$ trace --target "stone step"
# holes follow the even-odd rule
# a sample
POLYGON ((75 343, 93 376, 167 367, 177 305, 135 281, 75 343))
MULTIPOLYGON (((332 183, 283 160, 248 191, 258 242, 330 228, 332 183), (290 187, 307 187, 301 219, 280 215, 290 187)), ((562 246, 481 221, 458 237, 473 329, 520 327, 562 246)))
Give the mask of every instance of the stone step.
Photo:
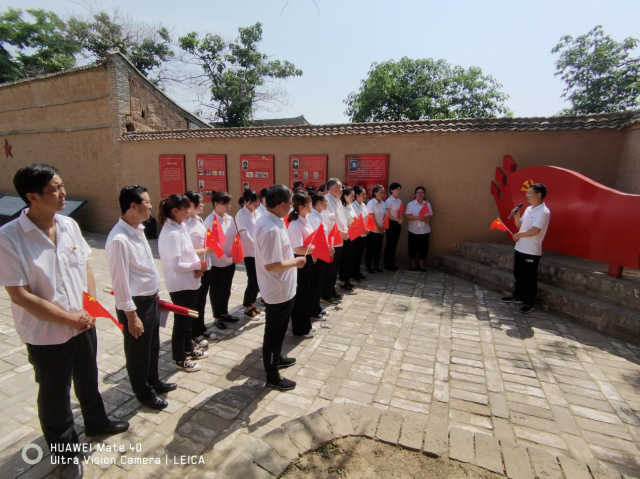
MULTIPOLYGON (((539 281, 563 289, 590 296, 624 308, 640 311, 640 281, 614 278, 608 276, 598 269, 599 264, 575 258, 561 257, 566 262, 559 262, 559 255, 549 254, 542 257, 539 269, 539 281), (582 267, 570 266, 571 261, 580 263, 582 267)), ((494 267, 510 273, 513 271, 513 245, 508 245, 462 242, 455 245, 457 250, 464 258, 494 267)))
MULTIPOLYGON (((636 343, 640 343, 640 312, 620 307, 608 302, 595 299, 587 295, 561 289, 539 281, 536 307, 558 311, 579 323, 615 337, 636 343)), ((513 291, 514 281, 512 273, 505 271, 458 256, 450 255, 436 255, 433 259, 437 268, 489 288, 507 293, 513 291)))

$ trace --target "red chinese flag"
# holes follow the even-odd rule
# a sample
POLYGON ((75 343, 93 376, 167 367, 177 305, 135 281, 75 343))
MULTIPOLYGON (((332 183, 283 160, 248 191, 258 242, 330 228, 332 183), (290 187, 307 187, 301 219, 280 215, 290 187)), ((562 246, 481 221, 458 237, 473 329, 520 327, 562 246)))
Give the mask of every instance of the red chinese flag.
POLYGON ((509 232, 508 228, 504 225, 500 219, 497 219, 493 221, 490 227, 490 229, 497 229, 505 232, 509 232))
POLYGON ((83 308, 87 313, 93 317, 97 318, 99 317, 111 319, 118 328, 123 331, 124 326, 117 321, 96 299, 87 293, 83 291, 83 308))
POLYGON ((430 212, 430 210, 427 202, 425 200, 424 204, 419 212, 419 217, 423 217, 429 214, 430 212))
POLYGON ((390 226, 389 223, 389 216, 388 212, 385 216, 383 223, 383 227, 388 230, 390 226))
POLYGON ((243 246, 240 237, 238 233, 236 233, 231 251, 231 256, 236 264, 241 264, 245 258, 245 254, 243 246))
POLYGON ((349 228, 348 233, 350 240, 354 240, 360 236, 366 233, 366 229, 364 221, 362 214, 351 224, 349 228))
POLYGON ((220 246, 224 245, 226 241, 226 237, 223 231, 219 221, 218 222, 217 217, 214 213, 213 219, 212 230, 214 237, 217 241, 220 246))
POLYGON ((284 219, 284 221, 286 229, 288 229, 290 225, 290 223, 288 219, 288 217, 287 215, 284 219))
POLYGON ((329 245, 327 241, 327 238, 324 232, 324 226, 322 223, 318 228, 315 233, 309 236, 313 239, 309 242, 314 246, 314 250, 311 252, 311 256, 315 257, 327 263, 331 263, 334 259, 331 257, 329 245))
POLYGON ((343 241, 336 223, 334 223, 334 225, 330 232, 329 237, 329 238, 333 247, 339 246, 343 244, 343 241))
POLYGON ((400 220, 405 211, 404 205, 403 206, 402 202, 399 208, 398 207, 397 216, 400 220))
POLYGON ((373 218, 373 213, 369 214, 366 225, 366 229, 367 229, 372 232, 377 232, 377 226, 373 218))
POLYGON ((212 231, 208 228, 205 238, 205 243, 204 247, 211 249, 218 258, 222 257, 224 253, 220 245, 217 241, 212 231))

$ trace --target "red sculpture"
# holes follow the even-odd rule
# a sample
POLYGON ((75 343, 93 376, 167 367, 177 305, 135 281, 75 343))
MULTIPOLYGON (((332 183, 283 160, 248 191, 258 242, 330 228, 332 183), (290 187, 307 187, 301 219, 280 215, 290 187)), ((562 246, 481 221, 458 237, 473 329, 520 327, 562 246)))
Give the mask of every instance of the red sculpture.
POLYGON ((549 188, 545 201, 551 212, 551 222, 543 243, 544 249, 563 254, 608 263, 610 276, 621 277, 623 267, 640 269, 640 195, 626 194, 602 185, 574 171, 552 166, 535 166, 517 170, 517 165, 511 156, 504 155, 502 168, 496 167, 495 180, 491 185, 491 193, 494 197, 502 220, 513 232, 517 230, 513 219, 507 219, 511 210, 520 203, 527 205, 525 193, 533 183, 543 183, 549 188))

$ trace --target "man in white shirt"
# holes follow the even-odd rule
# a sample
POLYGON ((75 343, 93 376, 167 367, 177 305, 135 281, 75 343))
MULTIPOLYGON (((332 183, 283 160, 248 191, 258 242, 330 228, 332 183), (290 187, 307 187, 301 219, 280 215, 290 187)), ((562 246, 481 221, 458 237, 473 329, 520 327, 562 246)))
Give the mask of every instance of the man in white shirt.
POLYGON ((62 475, 68 477, 82 477, 83 471, 82 462, 73 450, 80 443, 75 430, 70 401, 70 387, 73 379, 75 392, 81 406, 87 436, 122 433, 130 426, 126 421, 110 421, 106 414, 102 398, 98 390, 96 319, 83 310, 83 293, 96 296, 94 276, 87 260, 91 252, 75 221, 57 213, 65 209, 66 192, 58 170, 48 165, 34 164, 20 169, 13 179, 16 190, 28 207, 19 218, 0 228, 0 286, 4 286, 12 302, 12 312, 17 332, 26 346, 39 388, 37 403, 39 419, 44 436, 53 455, 58 457, 63 465, 62 475))
POLYGON ((160 382, 158 364, 160 348, 159 330, 160 324, 160 314, 157 301, 157 295, 160 283, 160 277, 142 225, 150 216, 152 207, 146 188, 136 185, 123 187, 120 193, 119 200, 122 216, 109 234, 106 245, 106 254, 115 295, 117 316, 120 323, 124 325, 124 345, 127 370, 132 389, 139 401, 154 409, 165 409, 169 403, 156 395, 177 389, 177 384, 160 382))
MULTIPOLYGON (((538 183, 531 186, 527 192, 527 200, 531 205, 525 211, 521 221, 519 211, 514 217, 519 232, 512 236, 516 242, 514 264, 515 289, 512 295, 502 298, 503 303, 523 303, 520 311, 524 314, 532 313, 535 309, 534 305, 537 292, 537 272, 542 252, 542 243, 548 228, 550 219, 550 211, 543 202, 546 195, 547 189, 544 184, 538 183)), ((519 208, 514 208, 515 212, 519 208)))
MULTIPOLYGON (((327 207, 322 213, 323 223, 327 232, 330 233, 335 224, 336 225, 343 240, 348 239, 348 231, 347 218, 343 209, 340 197, 341 197, 343 189, 343 183, 337 178, 330 178, 326 184, 327 192, 325 196, 327 199, 327 207)), ((333 262, 325 266, 323 281, 322 300, 324 304, 335 304, 343 298, 343 295, 337 292, 336 285, 342 253, 342 244, 338 245, 334 244, 333 240, 329 236, 329 246, 335 248, 334 258, 333 262)))
POLYGON ((266 304, 266 321, 263 345, 263 361, 267 377, 266 385, 283 391, 295 389, 296 383, 281 376, 278 370, 295 365, 295 359, 282 357, 282 347, 295 299, 297 284, 297 268, 303 268, 306 262, 304 257, 295 258, 283 219, 290 211, 292 194, 289 188, 278 183, 267 190, 266 197, 266 211, 256 222, 256 272, 261 294, 266 304))

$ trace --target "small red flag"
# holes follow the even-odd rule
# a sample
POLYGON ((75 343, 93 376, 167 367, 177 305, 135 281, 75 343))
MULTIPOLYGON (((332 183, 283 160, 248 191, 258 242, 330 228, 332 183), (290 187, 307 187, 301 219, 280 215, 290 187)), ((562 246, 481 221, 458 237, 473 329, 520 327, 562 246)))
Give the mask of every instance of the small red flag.
POLYGON ((218 258, 222 257, 224 253, 220 245, 216 239, 215 236, 210 229, 208 229, 205 238, 205 243, 204 247, 211 249, 218 258))
POLYGON ((497 219, 492 222, 490 229, 496 229, 507 232, 511 234, 512 234, 510 231, 504 224, 500 219, 497 219))
POLYGON ((226 236, 224 233, 221 225, 217 218, 216 214, 214 212, 213 217, 212 232, 214 236, 220 246, 224 245, 226 241, 226 236))
POLYGON ((286 229, 288 229, 290 225, 290 223, 288 219, 288 216, 285 216, 284 221, 286 229))
POLYGON ((118 328, 123 332, 124 326, 117 321, 96 299, 87 293, 83 291, 83 308, 87 313, 93 317, 97 318, 99 317, 111 319, 118 328))
POLYGON ((370 232, 377 232, 377 226, 373 218, 373 213, 370 213, 367 220, 366 227, 370 232))
POLYGON ((429 214, 430 212, 429 205, 428 207, 428 202, 425 201, 424 204, 419 212, 419 217, 423 217, 429 214))
POLYGON ((362 214, 350 225, 348 232, 350 240, 354 240, 360 236, 366 233, 366 229, 364 221, 362 214))
POLYGON ((343 241, 336 223, 334 223, 334 225, 330 232, 329 237, 329 238, 333 247, 339 246, 343 244, 343 241))
POLYGON ((388 230, 390 226, 389 224, 390 220, 389 218, 389 214, 388 213, 384 215, 386 216, 385 217, 383 223, 383 227, 388 230))
POLYGON ((400 220, 405 211, 404 205, 403 206, 402 202, 399 208, 398 207, 397 216, 400 220))
POLYGON ((245 257, 245 253, 240 237, 238 233, 236 233, 231 251, 231 256, 236 264, 242 263, 245 257))
POLYGON ((311 256, 315 257, 327 263, 331 263, 334 259, 331 257, 329 245, 327 241, 327 238, 324 232, 324 225, 321 223, 317 230, 313 234, 308 237, 312 238, 309 243, 314 246, 314 250, 311 252, 311 256))

